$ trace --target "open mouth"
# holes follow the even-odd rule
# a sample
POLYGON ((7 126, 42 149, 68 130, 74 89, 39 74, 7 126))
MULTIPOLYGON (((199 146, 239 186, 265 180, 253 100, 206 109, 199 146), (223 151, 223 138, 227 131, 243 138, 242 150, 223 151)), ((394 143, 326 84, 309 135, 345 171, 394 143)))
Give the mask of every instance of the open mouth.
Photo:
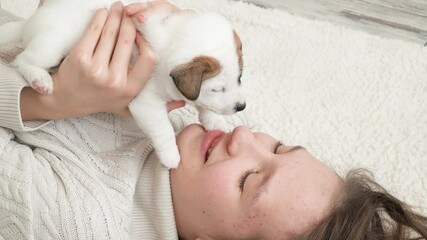
POLYGON ((212 131, 208 131, 205 136, 202 143, 201 149, 203 158, 205 163, 206 163, 210 155, 215 147, 219 142, 221 138, 221 137, 225 135, 225 133, 219 130, 216 130, 212 131))

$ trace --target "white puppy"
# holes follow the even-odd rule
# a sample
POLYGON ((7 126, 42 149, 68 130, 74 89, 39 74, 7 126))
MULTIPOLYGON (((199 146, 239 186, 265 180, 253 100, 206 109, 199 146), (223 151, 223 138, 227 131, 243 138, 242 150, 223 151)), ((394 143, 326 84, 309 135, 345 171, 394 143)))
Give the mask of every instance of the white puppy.
MULTIPOLYGON (((241 93, 240 78, 242 71, 242 55, 241 42, 228 21, 219 14, 211 13, 190 13, 186 12, 171 15, 166 17, 158 15, 149 17, 143 25, 138 27, 150 45, 158 55, 158 62, 152 76, 141 93, 130 103, 129 108, 139 126, 151 139, 161 162, 168 168, 174 168, 178 166, 180 159, 173 129, 168 117, 166 106, 167 102, 175 100, 184 100, 198 109, 201 122, 207 130, 225 129, 226 123, 221 115, 228 114, 233 114, 245 108, 245 101, 241 93)), ((18 55, 12 64, 20 71, 34 89, 44 94, 50 94, 53 90, 52 80, 47 70, 58 65, 82 35, 97 8, 110 6, 114 0, 44 0, 43 4, 27 21, 19 23, 11 23, 0 28, 0 43, 13 40, 14 36, 19 36, 25 49, 22 53, 18 55), (10 29, 20 30, 20 34, 11 34, 10 29), (5 36, 6 29, 9 33, 5 36)))

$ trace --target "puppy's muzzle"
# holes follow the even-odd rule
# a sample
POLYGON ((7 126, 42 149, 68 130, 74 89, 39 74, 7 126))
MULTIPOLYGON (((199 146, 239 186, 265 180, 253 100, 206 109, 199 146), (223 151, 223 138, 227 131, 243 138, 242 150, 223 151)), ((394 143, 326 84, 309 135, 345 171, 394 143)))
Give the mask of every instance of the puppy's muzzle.
POLYGON ((238 112, 244 110, 246 106, 246 105, 245 101, 244 103, 237 103, 235 106, 235 111, 238 112))

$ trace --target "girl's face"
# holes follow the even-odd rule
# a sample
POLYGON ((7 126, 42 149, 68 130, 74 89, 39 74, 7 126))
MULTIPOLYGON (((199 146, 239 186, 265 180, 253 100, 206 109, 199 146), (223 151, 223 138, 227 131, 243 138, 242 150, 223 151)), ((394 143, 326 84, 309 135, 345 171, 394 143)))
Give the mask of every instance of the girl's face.
POLYGON ((278 141, 265 133, 254 133, 245 127, 237 127, 232 132, 227 134, 217 131, 207 132, 199 125, 191 125, 178 134, 177 141, 181 156, 181 162, 178 168, 171 171, 171 179, 174 210, 179 236, 185 239, 238 239, 249 238, 272 239, 286 239, 294 235, 308 230, 318 221, 327 215, 341 188, 341 180, 335 172, 309 154, 303 147, 280 146, 274 154, 275 147, 278 141))

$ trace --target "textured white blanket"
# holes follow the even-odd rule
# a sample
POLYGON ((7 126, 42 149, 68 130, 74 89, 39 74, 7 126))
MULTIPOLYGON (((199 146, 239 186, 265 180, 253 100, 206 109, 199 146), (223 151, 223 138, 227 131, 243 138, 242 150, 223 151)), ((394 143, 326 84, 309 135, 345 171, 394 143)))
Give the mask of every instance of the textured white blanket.
MULTIPOLYGON (((372 170, 377 180, 393 193, 427 213, 427 47, 395 39, 387 39, 326 22, 315 21, 291 15, 279 10, 265 9, 239 2, 222 0, 174 0, 180 6, 222 13, 232 21, 243 42, 245 66, 242 80, 248 96, 246 115, 256 124, 256 128, 264 130, 281 139, 288 144, 296 144, 304 146, 315 155, 343 174, 349 169, 356 167, 364 167, 372 170)), ((2 0, 2 3, 13 2, 28 2, 32 0, 2 0)), ((14 7, 24 13, 29 10, 14 7)))

